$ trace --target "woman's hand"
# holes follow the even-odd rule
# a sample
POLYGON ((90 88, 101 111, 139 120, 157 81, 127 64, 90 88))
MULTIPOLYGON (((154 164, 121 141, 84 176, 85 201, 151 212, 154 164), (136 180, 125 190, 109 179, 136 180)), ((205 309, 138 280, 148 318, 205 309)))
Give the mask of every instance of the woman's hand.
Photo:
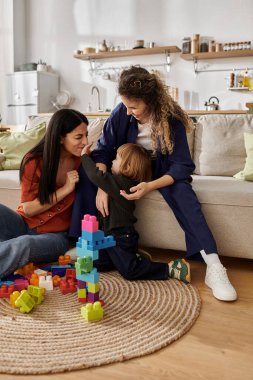
POLYGON ((109 215, 109 198, 107 193, 102 190, 103 189, 98 188, 96 199, 96 206, 99 211, 100 211, 104 218, 105 217, 109 215))
POLYGON ((136 200, 141 198, 152 189, 149 188, 149 183, 145 182, 142 182, 137 185, 129 189, 132 194, 127 194, 126 191, 122 190, 120 192, 121 195, 125 198, 129 200, 136 200))
POLYGON ((91 144, 88 144, 82 149, 81 156, 85 154, 88 155, 92 154, 91 153, 91 149, 90 149, 93 143, 89 143, 91 144))
POLYGON ((65 189, 68 189, 69 193, 73 191, 74 191, 76 183, 79 182, 79 176, 78 171, 74 170, 67 172, 65 186, 64 184, 65 189))

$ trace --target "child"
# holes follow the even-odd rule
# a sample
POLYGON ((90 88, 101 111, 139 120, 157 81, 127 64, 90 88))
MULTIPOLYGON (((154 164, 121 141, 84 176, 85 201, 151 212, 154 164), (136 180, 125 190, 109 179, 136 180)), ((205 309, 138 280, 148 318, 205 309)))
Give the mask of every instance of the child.
POLYGON ((116 246, 106 249, 100 250, 99 260, 94 261, 94 266, 100 271, 105 271, 117 269, 122 276, 128 280, 165 280, 169 277, 176 278, 186 283, 190 282, 190 266, 183 258, 169 263, 154 262, 138 255, 138 240, 139 236, 134 227, 134 224, 137 220, 134 214, 135 205, 134 201, 129 201, 120 195, 121 190, 128 192, 131 187, 136 185, 140 182, 147 181, 151 178, 151 164, 148 152, 142 147, 136 144, 128 143, 118 147, 116 158, 112 163, 111 172, 104 172, 98 169, 95 164, 89 156, 91 144, 84 147, 82 151, 82 165, 90 181, 108 194, 109 198, 109 215, 105 217, 99 214, 100 224, 106 235, 112 235, 116 241, 116 246))

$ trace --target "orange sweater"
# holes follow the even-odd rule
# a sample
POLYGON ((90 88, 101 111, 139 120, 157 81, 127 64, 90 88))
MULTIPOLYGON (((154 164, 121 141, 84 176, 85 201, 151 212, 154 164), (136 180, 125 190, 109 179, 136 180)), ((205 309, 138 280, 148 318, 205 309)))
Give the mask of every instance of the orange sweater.
MULTIPOLYGON (((31 229, 35 228, 39 234, 54 232, 63 232, 68 230, 69 228, 72 210, 72 205, 74 201, 75 192, 73 191, 61 201, 56 204, 49 209, 41 213, 29 218, 25 214, 23 210, 23 206, 20 204, 16 211, 21 215, 29 227, 31 229)), ((25 202, 32 201, 38 197, 39 180, 41 172, 40 166, 38 166, 33 177, 34 170, 36 166, 36 160, 32 160, 27 163, 25 167, 24 172, 21 183, 21 203, 25 202)), ((75 170, 77 170, 80 164, 80 159, 77 157, 75 165, 75 170)), ((56 187, 59 188, 60 186, 56 187)))

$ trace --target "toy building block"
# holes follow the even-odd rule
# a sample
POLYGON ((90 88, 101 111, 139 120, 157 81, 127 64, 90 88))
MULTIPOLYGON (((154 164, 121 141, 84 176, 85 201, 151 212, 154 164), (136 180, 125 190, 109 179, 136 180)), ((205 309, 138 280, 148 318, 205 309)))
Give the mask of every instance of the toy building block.
POLYGON ((92 242, 84 240, 82 242, 82 248, 93 251, 111 247, 116 245, 116 241, 114 240, 113 236, 109 235, 106 237, 104 237, 104 240, 92 242))
POLYGON ((86 289, 87 285, 86 287, 86 282, 85 281, 77 280, 77 288, 80 289, 86 289))
POLYGON ((61 281, 59 287, 62 293, 64 294, 76 292, 76 281, 75 283, 74 279, 70 279, 66 280, 67 279, 61 279, 61 281))
POLYGON ((66 270, 72 266, 68 265, 54 265, 51 267, 52 271, 52 276, 53 276, 57 275, 61 277, 65 277, 66 273, 66 270))
POLYGON ((100 230, 94 231, 96 232, 91 232, 84 230, 82 230, 82 239, 93 242, 103 240, 104 238, 104 232, 100 230))
POLYGON ((93 284, 95 284, 99 282, 99 273, 98 273, 96 268, 93 268, 91 272, 90 273, 86 273, 81 275, 76 275, 77 280, 79 280, 92 283, 93 284))
POLYGON ((35 302, 35 304, 41 304, 44 300, 44 296, 45 290, 44 288, 36 287, 38 286, 29 285, 27 289, 27 290, 29 294, 33 299, 35 302))
POLYGON ((97 321, 102 319, 104 315, 104 311, 99 301, 98 301, 94 303, 95 304, 89 303, 81 308, 81 313, 82 317, 88 321, 97 321))
POLYGON ((23 279, 24 277, 23 275, 17 274, 12 274, 3 278, 2 279, 0 282, 0 284, 10 282, 14 283, 14 280, 17 279, 23 279))
POLYGON ((35 270, 34 273, 38 275, 39 277, 39 275, 46 276, 48 273, 48 271, 47 271, 39 268, 35 270))
POLYGON ((52 276, 50 275, 46 276, 39 276, 39 287, 44 288, 49 291, 53 290, 53 285, 52 276))
POLYGON ((85 230, 90 232, 94 232, 98 230, 98 222, 96 216, 92 216, 88 214, 86 214, 83 219, 82 222, 82 230, 85 230))
POLYGON ((88 292, 88 294, 87 298, 88 302, 95 303, 93 302, 99 301, 99 292, 94 293, 90 292, 88 292))
POLYGON ((76 270, 73 268, 70 268, 66 269, 66 279, 70 279, 71 278, 76 279, 76 270))
POLYGON ((14 291, 10 296, 10 305, 11 303, 12 307, 17 308, 19 307, 15 305, 15 302, 20 295, 20 292, 18 291, 14 291))
POLYGON ((30 274, 28 273, 32 274, 36 269, 36 268, 33 263, 29 263, 24 266, 18 269, 15 273, 23 275, 24 274, 30 274))
POLYGON ((30 285, 38 286, 39 284, 39 276, 35 273, 34 272, 31 276, 30 281, 29 279, 30 285))
POLYGON ((4 285, 4 284, 9 286, 10 285, 14 284, 14 281, 0 281, 0 286, 4 285))
POLYGON ((8 286, 7 284, 3 284, 2 286, 1 284, 0 291, 0 298, 10 298, 10 296, 16 289, 15 284, 12 284, 8 286))
POLYGON ((29 281, 26 279, 16 279, 14 282, 17 290, 20 291, 21 291, 27 288, 29 284, 29 281))
POLYGON ((85 302, 86 304, 87 300, 87 294, 86 289, 77 289, 78 301, 79 302, 85 302))
POLYGON ((62 256, 59 256, 58 261, 59 265, 67 265, 71 263, 71 259, 70 255, 66 255, 62 256))
POLYGON ((98 250, 88 249, 85 247, 77 247, 76 252, 77 257, 91 256, 89 257, 91 257, 93 261, 98 259, 99 255, 99 254, 98 250))
POLYGON ((32 310, 35 305, 35 301, 33 299, 29 294, 27 290, 22 290, 21 293, 15 302, 15 306, 19 307, 20 308, 20 312, 24 313, 28 313, 32 310))
POLYGON ((76 273, 76 274, 81 275, 85 273, 90 273, 93 267, 93 262, 92 258, 88 256, 83 256, 85 257, 79 257, 77 258, 77 262, 75 263, 76 273))
POLYGON ((53 282, 53 286, 57 287, 57 285, 58 287, 61 281, 61 277, 57 275, 52 277, 53 282))
POLYGON ((91 293, 95 293, 99 292, 99 283, 94 284, 90 283, 88 283, 88 292, 91 293))

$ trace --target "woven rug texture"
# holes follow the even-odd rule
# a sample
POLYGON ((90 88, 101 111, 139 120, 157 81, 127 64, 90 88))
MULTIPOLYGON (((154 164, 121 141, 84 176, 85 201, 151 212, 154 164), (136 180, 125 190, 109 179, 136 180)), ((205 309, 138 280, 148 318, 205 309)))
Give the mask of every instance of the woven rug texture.
POLYGON ((105 301, 104 310, 104 318, 97 322, 87 322, 82 318, 80 310, 83 305, 78 302, 76 293, 64 295, 57 289, 46 292, 44 302, 36 307, 30 314, 23 314, 16 310, 6 300, 0 299, 0 343, 1 347, 0 364, 0 373, 19 374, 38 374, 53 373, 83 369, 110 363, 122 361, 152 353, 178 339, 190 329, 199 315, 201 302, 197 289, 191 285, 187 285, 176 280, 160 281, 126 281, 117 272, 110 272, 105 274, 100 273, 100 297, 105 301))

